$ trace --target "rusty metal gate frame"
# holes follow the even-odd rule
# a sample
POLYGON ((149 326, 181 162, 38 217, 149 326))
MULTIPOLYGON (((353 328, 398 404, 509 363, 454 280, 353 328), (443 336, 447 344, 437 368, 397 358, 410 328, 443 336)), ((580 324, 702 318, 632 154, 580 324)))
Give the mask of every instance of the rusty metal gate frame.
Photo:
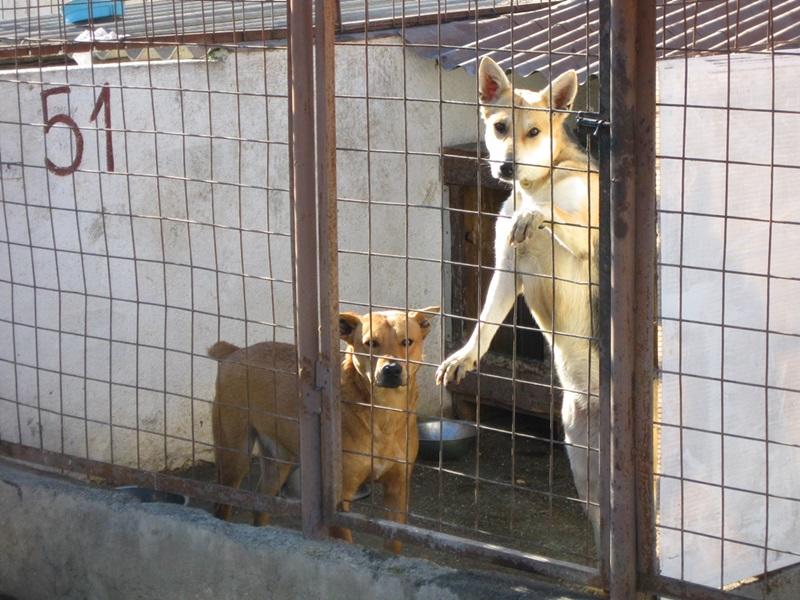
POLYGON ((612 598, 634 598, 638 591, 647 591, 639 577, 640 572, 650 573, 655 566, 652 426, 653 388, 655 381, 656 252, 655 187, 655 3, 626 0, 611 3, 609 19, 611 30, 610 110, 611 124, 608 191, 610 208, 608 270, 610 277, 608 294, 599 303, 609 311, 608 325, 610 350, 600 360, 608 361, 606 369, 611 408, 609 445, 610 469, 610 546, 608 554, 609 591, 612 598))
POLYGON ((434 531, 339 510, 341 470, 338 391, 338 332, 334 328, 338 306, 335 158, 334 39, 338 18, 337 1, 315 0, 317 19, 316 27, 308 4, 298 0, 289 0, 289 32, 291 120, 304 126, 291 128, 297 297, 319 298, 319 307, 307 302, 297 317, 303 408, 301 417, 303 469, 303 532, 312 538, 324 537, 323 527, 334 524, 513 567, 577 584, 608 590, 612 598, 631 598, 639 591, 678 589, 656 584, 653 478, 652 391, 655 378, 655 44, 655 4, 630 0, 612 0, 600 4, 600 111, 587 117, 600 124, 596 131, 600 153, 601 201, 600 239, 601 357, 601 529, 600 568, 596 569, 434 531), (314 149, 314 102, 316 106, 316 155, 314 149), (317 61, 311 55, 309 40, 314 39, 317 61), (316 94, 312 90, 312 73, 316 78, 316 94))
POLYGON ((296 305, 298 373, 301 398, 300 431, 300 460, 303 465, 301 481, 302 526, 304 535, 314 539, 325 538, 325 526, 333 521, 341 494, 341 449, 338 395, 339 367, 336 184, 334 77, 334 39, 339 4, 328 0, 315 0, 315 12, 311 3, 303 0, 288 0, 289 117, 290 159, 291 168, 290 193, 294 215, 295 280, 296 296, 307 300, 296 305), (313 12, 320 16, 315 27, 313 12))

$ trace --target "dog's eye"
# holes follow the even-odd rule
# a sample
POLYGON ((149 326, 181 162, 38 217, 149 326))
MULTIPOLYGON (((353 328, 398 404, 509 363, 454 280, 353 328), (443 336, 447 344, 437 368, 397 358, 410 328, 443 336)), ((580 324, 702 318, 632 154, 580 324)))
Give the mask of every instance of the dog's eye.
POLYGON ((379 342, 377 340, 371 339, 364 342, 365 346, 372 348, 376 348, 379 346, 379 342))
POLYGON ((537 136, 540 132, 541 131, 537 128, 535 127, 529 130, 527 135, 532 138, 537 136))
POLYGON ((494 128, 497 133, 501 134, 505 134, 507 131, 507 126, 505 122, 503 121, 499 121, 494 124, 494 128))
POLYGON ((413 340, 407 338, 401 341, 401 345, 405 347, 411 346, 413 344, 413 340))

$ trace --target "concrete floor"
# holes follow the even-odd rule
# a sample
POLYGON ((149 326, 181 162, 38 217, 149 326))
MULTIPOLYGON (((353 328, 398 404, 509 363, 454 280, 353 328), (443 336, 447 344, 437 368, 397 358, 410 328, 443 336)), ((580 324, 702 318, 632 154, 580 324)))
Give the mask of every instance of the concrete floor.
POLYGON ((165 503, 141 503, 127 493, 108 490, 0 460, 0 527, 4 542, 0 547, 0 597, 4 600, 98 599, 183 598, 207 599, 334 600, 373 599, 426 600, 591 600, 588 594, 535 580, 472 568, 454 569, 406 556, 397 557, 356 545, 307 540, 296 532, 278 527, 256 528, 217 520, 204 511, 165 503))

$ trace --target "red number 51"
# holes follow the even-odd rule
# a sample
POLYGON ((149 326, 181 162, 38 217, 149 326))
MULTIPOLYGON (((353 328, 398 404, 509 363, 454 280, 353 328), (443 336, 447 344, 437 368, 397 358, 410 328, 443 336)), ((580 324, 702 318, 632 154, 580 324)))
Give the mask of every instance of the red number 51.
MULTIPOLYGON (((66 166, 59 166, 52 162, 49 158, 45 157, 45 163, 48 170, 59 176, 64 176, 74 173, 78 168, 82 160, 84 144, 83 137, 80 129, 72 117, 67 114, 59 113, 50 117, 48 109, 48 98, 53 95, 70 93, 70 86, 60 86, 41 91, 42 109, 45 126, 44 133, 47 134, 55 124, 60 123, 68 126, 75 138, 75 154, 71 163, 66 166)), ((97 118, 101 108, 103 108, 106 134, 106 153, 107 171, 114 172, 114 166, 111 125, 110 92, 109 84, 105 83, 102 88, 90 117, 90 122, 94 122, 97 118)))

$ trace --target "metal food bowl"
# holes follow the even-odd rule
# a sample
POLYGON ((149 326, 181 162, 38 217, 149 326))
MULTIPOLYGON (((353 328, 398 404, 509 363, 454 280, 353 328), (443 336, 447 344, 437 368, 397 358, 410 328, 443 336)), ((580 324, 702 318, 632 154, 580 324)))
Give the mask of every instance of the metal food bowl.
POLYGON ((144 503, 157 502, 184 505, 188 505, 188 498, 180 494, 176 494, 167 492, 153 490, 136 486, 121 486, 114 489, 118 490, 132 496, 144 503))
POLYGON ((443 461, 456 460, 466 455, 475 443, 476 433, 476 428, 474 424, 466 421, 433 419, 418 421, 419 443, 419 452, 418 457, 423 460, 438 461, 441 447, 441 456, 443 461))

